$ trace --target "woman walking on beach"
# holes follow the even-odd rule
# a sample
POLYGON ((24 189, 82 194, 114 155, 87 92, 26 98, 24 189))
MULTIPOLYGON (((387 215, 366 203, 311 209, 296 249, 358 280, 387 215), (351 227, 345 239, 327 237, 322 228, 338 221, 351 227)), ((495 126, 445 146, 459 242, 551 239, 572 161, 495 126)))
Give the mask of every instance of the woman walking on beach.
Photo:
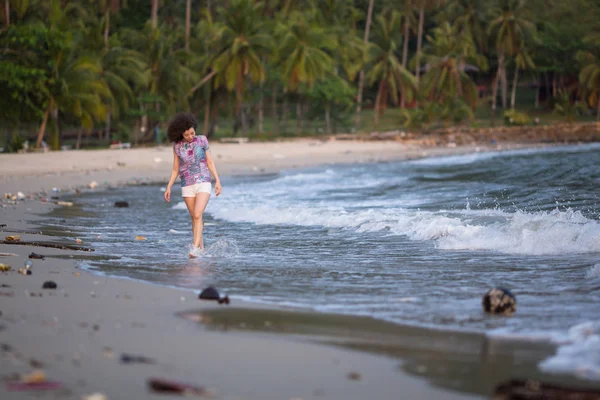
POLYGON ((202 216, 210 198, 211 188, 211 174, 215 181, 215 195, 219 196, 222 189, 219 177, 209 149, 208 139, 202 135, 196 136, 197 121, 191 113, 177 113, 169 123, 167 134, 170 141, 174 143, 173 148, 173 167, 170 179, 164 194, 165 201, 170 202, 171 196, 171 189, 177 177, 180 177, 182 189, 182 196, 192 219, 193 242, 189 250, 189 258, 195 258, 204 249, 203 236, 203 223, 202 216))

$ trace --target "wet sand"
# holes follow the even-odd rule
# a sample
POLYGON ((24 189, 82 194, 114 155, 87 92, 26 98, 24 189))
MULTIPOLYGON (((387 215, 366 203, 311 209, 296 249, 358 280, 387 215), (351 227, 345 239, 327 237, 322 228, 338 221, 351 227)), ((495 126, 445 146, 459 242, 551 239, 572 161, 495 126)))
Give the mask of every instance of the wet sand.
MULTIPOLYGON (((167 398, 150 390, 148 380, 153 377, 203 386, 206 399, 459 399, 488 397, 497 383, 510 378, 541 378, 555 382, 583 384, 569 377, 544 375, 535 368, 536 363, 554 352, 553 345, 538 342, 491 340, 481 335, 407 327, 361 317, 328 315, 299 310, 274 309, 233 299, 229 306, 198 300, 197 292, 161 287, 134 281, 93 275, 77 268, 77 258, 95 256, 92 252, 0 243, 0 254, 0 262, 12 266, 12 270, 0 274, 0 399, 54 398, 77 399, 94 392, 104 393, 108 399, 167 398), (60 389, 10 391, 10 383, 37 369, 45 371, 47 381, 59 382, 60 389), (31 276, 18 274, 31 252, 47 256, 44 260, 32 259, 31 276), (121 355, 138 355, 150 358, 153 363, 123 363, 121 355), (41 289, 45 281, 55 281, 57 289, 41 289)), ((30 198, 15 201, 5 200, 0 211, 0 239, 18 233, 22 242, 31 241, 87 247, 64 232, 40 230, 49 212, 57 206, 51 196, 73 195, 74 189, 100 191, 111 185, 167 181, 170 172, 171 148, 66 152, 0 156, 0 194, 21 192, 30 198), (48 190, 42 203, 36 193, 48 190), (90 190, 91 181, 99 185, 90 190)), ((397 160, 424 156, 473 152, 476 148, 424 148, 393 142, 318 142, 307 140, 293 142, 260 144, 216 144, 212 146, 221 175, 257 174, 318 164, 397 160)))

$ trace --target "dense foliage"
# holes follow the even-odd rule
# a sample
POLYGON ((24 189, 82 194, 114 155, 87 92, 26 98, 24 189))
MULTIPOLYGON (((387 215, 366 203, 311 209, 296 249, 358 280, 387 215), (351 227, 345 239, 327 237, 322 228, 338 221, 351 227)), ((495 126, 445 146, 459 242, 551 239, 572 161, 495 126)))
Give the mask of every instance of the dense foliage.
POLYGON ((184 110, 196 114, 206 135, 238 134, 266 138, 282 135, 378 129, 384 114, 397 111, 396 126, 425 127, 469 122, 481 110, 490 110, 486 118, 495 124, 497 108, 503 108, 497 123, 526 124, 533 120, 520 107, 519 93, 535 91, 530 106, 572 119, 578 115, 600 115, 600 2, 590 0, 299 0, 0 0, 3 4, 0 23, 0 129, 6 150, 28 138, 55 148, 68 142, 77 146, 92 133, 101 141, 122 140, 136 143, 165 141, 164 127, 171 114, 184 110))

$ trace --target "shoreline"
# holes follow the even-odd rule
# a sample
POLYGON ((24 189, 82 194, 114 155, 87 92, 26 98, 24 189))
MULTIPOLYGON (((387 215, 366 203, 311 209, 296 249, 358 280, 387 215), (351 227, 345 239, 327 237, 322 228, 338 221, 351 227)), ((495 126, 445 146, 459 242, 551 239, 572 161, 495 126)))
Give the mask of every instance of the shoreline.
MULTIPOLYGON (((60 398, 77 398, 93 392, 103 392, 110 398, 147 398, 152 396, 145 384, 148 377, 155 376, 202 385, 214 390, 214 398, 290 399, 295 398, 396 398, 400 392, 411 398, 477 398, 490 394, 490 378, 507 381, 509 369, 519 357, 530 369, 541 354, 551 354, 555 346, 528 341, 489 339, 483 334, 451 333, 388 323, 368 318, 292 310, 235 299, 230 307, 201 302, 190 291, 81 271, 74 261, 54 256, 78 258, 79 252, 34 247, 0 244, 0 252, 18 254, 0 258, 0 262, 12 265, 14 270, 0 275, 2 301, 0 311, 1 375, 26 373, 40 363, 50 379, 64 382, 60 398), (154 365, 125 365, 119 362, 119 353, 141 354, 158 360, 154 365), (47 255, 46 260, 33 260, 33 276, 23 276, 16 273, 31 251, 47 255), (477 371, 484 366, 485 387, 473 387, 468 384, 482 384, 469 373, 462 377, 452 376, 453 370, 477 371), (54 280, 59 285, 56 291, 40 290, 44 280, 54 280), (265 323, 275 319, 281 321, 283 331, 265 323), (363 331, 363 338, 347 334, 352 331, 363 331), (200 315, 203 322, 200 327, 192 315, 200 315), (310 323, 299 321, 308 318, 310 323)), ((86 168, 80 164, 76 173, 59 169, 45 175, 32 173, 29 167, 19 168, 18 163, 29 163, 32 158, 10 159, 15 165, 7 172, 7 162, 0 157, 4 173, 1 185, 5 192, 21 190, 27 195, 41 189, 83 187, 97 181, 99 191, 115 185, 165 182, 170 168, 165 162, 105 159, 105 164, 86 168), (114 162, 126 162, 124 168, 114 168, 114 162)), ((300 157, 288 148, 270 148, 271 153, 284 156, 247 164, 253 160, 235 151, 255 153, 242 145, 215 145, 212 152, 223 159, 234 158, 233 165, 222 167, 227 161, 216 161, 221 175, 272 173, 283 169, 322 165, 320 157, 300 157)), ((365 151, 363 143, 344 142, 342 147, 323 151, 321 156, 337 163, 348 162, 362 150, 358 162, 398 161, 421 156, 430 149, 378 145, 365 151)), ((27 199, 0 209, 3 236, 18 230, 34 229, 55 206, 27 199)), ((526 375, 525 368, 519 378, 551 377, 553 382, 586 385, 573 377, 539 373, 526 375)), ((439 148, 437 155, 473 153, 473 148, 439 148)), ((3 385, 0 392, 17 399, 30 398, 33 392, 8 392, 3 385)), ((21 233, 21 240, 52 240, 52 236, 21 233)), ((152 149, 142 149, 135 157, 152 156, 152 149)), ((516 144, 515 148, 539 147, 516 144)), ((61 197, 63 192, 49 193, 61 197)))

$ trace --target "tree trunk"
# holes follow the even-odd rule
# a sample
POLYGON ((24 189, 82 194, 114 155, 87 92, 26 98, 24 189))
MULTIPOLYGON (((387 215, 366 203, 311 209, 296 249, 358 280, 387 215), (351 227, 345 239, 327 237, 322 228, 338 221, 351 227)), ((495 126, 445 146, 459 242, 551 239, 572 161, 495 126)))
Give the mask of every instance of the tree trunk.
MULTIPOLYGON (((406 17, 405 15, 404 37, 403 51, 402 60, 402 66, 406 68, 408 53, 409 34, 410 30, 409 19, 408 14, 406 17)), ((405 97, 402 92, 401 94, 400 92, 400 108, 404 108, 405 106, 405 97)))
POLYGON ((10 5, 9 0, 5 0, 5 25, 7 28, 10 24, 10 5))
POLYGON ((558 97, 557 96, 557 75, 554 71, 553 75, 552 88, 552 93, 554 98, 558 97))
POLYGON ((303 128, 302 113, 302 105, 300 99, 297 99, 296 104, 296 108, 297 128, 297 134, 299 137, 302 133, 303 128))
POLYGON ((545 92, 546 98, 545 96, 546 104, 547 105, 550 98, 550 82, 548 74, 550 74, 547 72, 543 74, 545 83, 545 92))
POLYGON ((139 134, 141 128, 140 125, 141 120, 140 119, 136 119, 135 122, 133 136, 134 146, 137 146, 138 142, 139 134))
POLYGON ((374 107, 374 124, 376 127, 379 123, 379 118, 380 102, 381 102, 384 85, 384 81, 380 81, 378 91, 374 107))
MULTIPOLYGON (((363 88, 364 84, 365 74, 362 68, 359 75, 359 81, 357 99, 357 103, 355 125, 355 130, 358 130, 360 125, 360 115, 362 106, 363 88)), ((370 0, 369 5, 366 24, 365 29, 364 39, 364 43, 367 44, 369 36, 374 0, 370 0)))
POLYGON ((286 94, 287 90, 285 88, 284 91, 284 95, 282 105, 282 109, 281 114, 282 112, 281 123, 281 132, 282 134, 286 133, 287 129, 287 98, 286 94))
POLYGON ((106 13, 105 20, 104 39, 105 49, 108 50, 109 48, 109 42, 110 22, 110 10, 111 9, 107 8, 106 13))
POLYGON ((80 128, 78 131, 76 143, 75 147, 78 151, 80 149, 81 139, 83 128, 80 128))
POLYGON ((277 111, 277 87, 275 86, 273 87, 272 96, 272 111, 273 129, 273 133, 274 135, 278 135, 279 131, 279 123, 277 111))
POLYGON ((506 69, 503 65, 501 79, 502 86, 501 84, 501 89, 502 105, 503 109, 507 109, 507 97, 508 89, 507 78, 506 69))
POLYGON ((236 121, 240 122, 242 126, 242 135, 246 135, 245 127, 245 123, 242 108, 243 104, 242 89, 243 72, 240 68, 237 73, 237 80, 235 90, 236 88, 236 98, 235 115, 236 121))
POLYGON ((422 44, 423 29, 424 21, 424 8, 422 5, 419 11, 419 20, 418 31, 417 46, 415 74, 416 79, 418 84, 420 77, 420 60, 422 44))
POLYGON ((209 93, 208 97, 205 102, 205 110, 203 128, 203 132, 208 138, 208 133, 210 121, 211 103, 211 97, 212 97, 209 93))
POLYGON ((599 121, 600 123, 600 99, 597 99, 597 121, 599 121))
POLYGON ((190 30, 191 24, 191 0, 187 0, 186 3, 186 9, 185 30, 185 47, 186 51, 189 51, 190 30))
POLYGON ((518 75, 519 71, 518 66, 515 66, 515 71, 514 75, 512 92, 511 97, 511 109, 513 110, 515 109, 516 95, 518 79, 518 75))
POLYGON ((541 81, 539 75, 536 75, 536 85, 537 87, 535 100, 534 107, 537 109, 539 109, 540 103, 540 91, 541 81))
POLYGON ((51 105, 49 105, 44 114, 42 123, 41 124, 38 134, 36 142, 36 148, 40 149, 43 140, 46 128, 49 115, 49 113, 51 105))
POLYGON ((258 115, 258 133, 261 134, 263 133, 264 113, 264 99, 263 88, 264 84, 263 79, 260 79, 259 86, 259 90, 258 115))
POLYGON ((409 15, 405 16, 404 33, 404 42, 403 47, 402 62, 402 66, 406 68, 408 54, 409 34, 410 30, 409 17, 409 15))
POLYGON ((325 118, 326 132, 329 134, 331 134, 331 123, 330 118, 331 104, 329 103, 326 104, 325 114, 325 118))
POLYGON ((151 18, 152 22, 152 26, 155 30, 157 28, 158 20, 158 6, 159 8, 158 1, 160 0, 152 0, 152 11, 151 18))
POLYGON ((499 63, 499 64, 496 76, 492 84, 492 96, 491 117, 491 126, 493 127, 495 124, 495 117, 497 100, 498 80, 500 79, 501 69, 501 63, 499 63))
POLYGON ((105 140, 110 140, 111 136, 111 111, 107 109, 106 118, 105 138, 105 140))
POLYGON ((52 112, 50 117, 51 119, 51 123, 49 126, 49 147, 53 150, 60 150, 60 140, 59 117, 59 111, 56 107, 52 112))

